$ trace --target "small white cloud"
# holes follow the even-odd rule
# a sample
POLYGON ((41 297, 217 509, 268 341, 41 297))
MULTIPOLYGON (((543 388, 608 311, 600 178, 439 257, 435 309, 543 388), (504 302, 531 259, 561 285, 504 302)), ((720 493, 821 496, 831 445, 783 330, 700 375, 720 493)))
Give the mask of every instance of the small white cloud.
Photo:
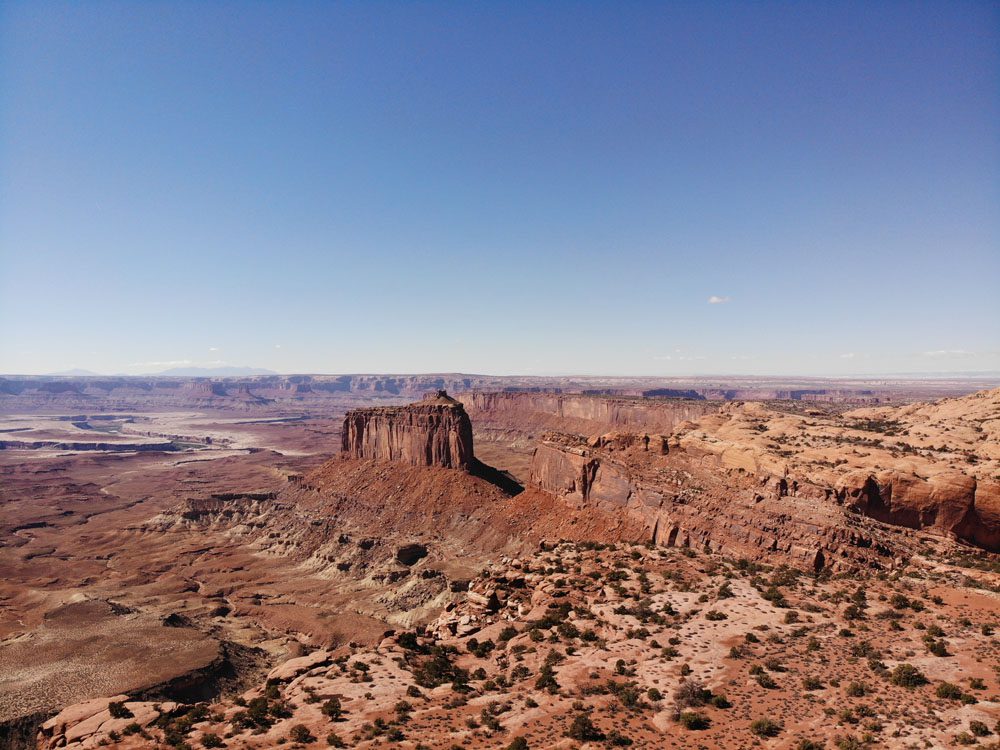
POLYGON ((922 353, 922 356, 933 358, 944 358, 955 357, 959 358, 970 357, 975 357, 977 353, 964 350, 957 349, 955 350, 941 350, 927 351, 922 353))
POLYGON ((281 344, 277 344, 273 347, 276 349, 281 349, 282 347, 282 345, 281 344))
POLYGON ((724 304, 730 302, 731 298, 728 296, 721 296, 713 295, 708 298, 708 304, 724 304))
POLYGON ((853 359, 858 356, 857 353, 853 352, 848 352, 850 353, 845 353, 838 355, 843 359, 853 359))
POLYGON ((219 348, 217 347, 209 347, 208 351, 213 352, 219 351, 219 348))
POLYGON ((706 357, 702 355, 695 355, 683 353, 668 355, 655 355, 651 358, 658 361, 697 361, 706 359, 706 357))

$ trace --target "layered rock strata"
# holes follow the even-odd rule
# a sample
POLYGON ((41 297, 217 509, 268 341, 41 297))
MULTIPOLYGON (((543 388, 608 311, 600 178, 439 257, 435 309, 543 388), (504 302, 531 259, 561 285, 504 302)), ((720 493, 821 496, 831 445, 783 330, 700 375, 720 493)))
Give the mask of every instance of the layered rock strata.
POLYGON ((634 441, 627 448, 594 440, 588 442, 551 434, 535 449, 531 469, 531 484, 561 497, 572 506, 619 513, 645 527, 648 540, 661 545, 712 549, 736 557, 758 559, 778 557, 799 568, 812 569, 852 567, 857 565, 887 567, 906 544, 894 544, 894 536, 861 516, 847 517, 841 508, 802 488, 795 496, 786 495, 771 477, 756 477, 737 470, 704 466, 684 454, 665 455, 647 451, 644 440, 634 441))
POLYGON ((836 417, 819 414, 797 415, 777 412, 758 404, 729 404, 719 414, 679 428, 671 437, 671 447, 708 465, 741 470, 758 477, 769 478, 786 496, 810 492, 820 499, 889 524, 938 533, 997 552, 1000 546, 1000 389, 930 404, 916 404, 900 408, 861 409, 836 417))
POLYGON ((695 420, 719 410, 720 404, 694 400, 675 400, 663 401, 583 395, 534 393, 474 393, 463 396, 479 430, 501 430, 581 432, 587 434, 611 430, 648 431, 668 433, 685 421, 695 420))
POLYGON ((653 399, 672 403, 679 400, 713 401, 790 399, 797 402, 886 403, 953 396, 996 386, 997 378, 943 380, 877 381, 847 381, 836 379, 731 378, 726 380, 642 378, 506 376, 447 374, 403 375, 274 375, 201 377, 175 376, 0 376, 0 410, 12 414, 29 413, 37 409, 104 410, 183 409, 195 407, 216 410, 263 411, 288 408, 319 408, 362 399, 397 403, 440 388, 453 393, 481 392, 487 394, 566 395, 573 399, 636 401, 653 399))
POLYGON ((445 391, 439 391, 434 395, 414 404, 398 407, 378 407, 352 410, 345 415, 342 432, 342 452, 350 458, 397 462, 417 466, 471 469, 474 461, 472 429, 470 419, 461 403, 449 397, 445 391))
POLYGON ((728 548, 744 554, 776 551, 791 555, 798 563, 825 564, 835 560, 879 559, 905 547, 914 532, 929 532, 994 551, 1000 550, 1000 440, 1000 391, 991 391, 935 404, 851 412, 843 416, 786 414, 757 404, 732 404, 695 422, 683 423, 668 436, 614 433, 586 440, 578 436, 548 435, 533 452, 530 483, 580 505, 617 506, 644 522, 654 541, 728 548), (901 528, 893 534, 879 534, 873 521, 901 528))

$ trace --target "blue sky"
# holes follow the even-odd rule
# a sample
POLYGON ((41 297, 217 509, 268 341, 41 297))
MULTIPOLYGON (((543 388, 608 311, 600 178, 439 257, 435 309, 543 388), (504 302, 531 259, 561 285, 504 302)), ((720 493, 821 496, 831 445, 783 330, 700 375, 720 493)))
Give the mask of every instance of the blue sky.
POLYGON ((722 373, 809 374, 1000 370, 1000 4, 949 1, 938 3, 593 3, 7 2, 0 4, 0 372, 38 373, 77 367, 103 372, 149 372, 177 365, 251 365, 286 372, 427 372, 664 374, 722 373))

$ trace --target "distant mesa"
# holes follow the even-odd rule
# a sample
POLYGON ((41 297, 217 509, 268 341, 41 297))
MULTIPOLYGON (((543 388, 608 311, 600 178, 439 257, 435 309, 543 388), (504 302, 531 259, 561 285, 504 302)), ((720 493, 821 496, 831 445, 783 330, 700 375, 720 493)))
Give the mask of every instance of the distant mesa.
POLYGON ((679 420, 695 420, 718 409, 723 402, 785 400, 822 407, 824 403, 872 406, 962 395, 1000 385, 997 377, 955 378, 949 380, 851 381, 816 378, 732 378, 727 380, 651 378, 559 378, 454 374, 239 375, 243 368, 215 370, 184 367, 155 375, 0 375, 0 401, 6 413, 27 413, 40 408, 87 412, 95 409, 95 399, 114 403, 114 409, 136 410, 217 409, 256 409, 273 403, 299 410, 304 408, 335 409, 339 415, 343 396, 356 396, 371 402, 381 399, 421 398, 426 393, 442 389, 460 396, 474 425, 485 415, 515 426, 528 423, 539 429, 590 433, 595 421, 618 430, 670 432, 679 420), (243 399, 236 403, 227 397, 203 398, 192 385, 212 380, 222 381, 227 395, 235 394, 243 384, 259 399, 243 399), (689 411, 682 417, 679 404, 689 411), (539 417, 550 424, 535 424, 539 417))
POLYGON ((472 425, 462 403, 452 398, 443 390, 438 390, 418 402, 406 406, 362 408, 349 411, 345 416, 342 432, 342 451, 351 458, 395 462, 418 466, 432 466, 473 470, 474 464, 472 425))

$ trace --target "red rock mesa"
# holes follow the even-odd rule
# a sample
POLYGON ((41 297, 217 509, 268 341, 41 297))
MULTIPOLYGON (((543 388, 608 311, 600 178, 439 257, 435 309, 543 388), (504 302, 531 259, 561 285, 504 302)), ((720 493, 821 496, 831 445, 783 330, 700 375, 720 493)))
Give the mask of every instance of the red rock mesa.
POLYGON ((342 432, 342 451, 352 458, 399 462, 417 466, 471 469, 473 460, 473 442, 471 422, 461 403, 440 390, 422 401, 402 407, 378 407, 352 410, 346 414, 342 432))

